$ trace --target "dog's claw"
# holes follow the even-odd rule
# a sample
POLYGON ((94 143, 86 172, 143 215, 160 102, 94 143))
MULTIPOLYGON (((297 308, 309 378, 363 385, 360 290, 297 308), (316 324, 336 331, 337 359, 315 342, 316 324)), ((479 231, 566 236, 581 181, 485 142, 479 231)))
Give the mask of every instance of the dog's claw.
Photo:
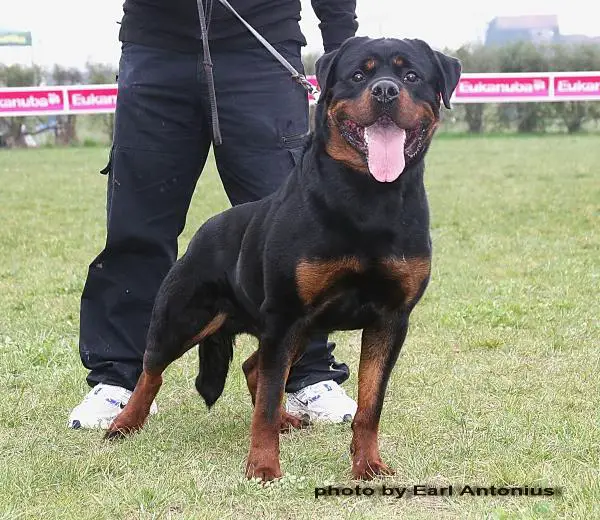
POLYGON ((265 465, 259 466, 255 468, 252 464, 248 463, 246 471, 246 477, 249 479, 257 478, 263 483, 271 481, 278 479, 282 477, 282 473, 278 466, 278 465, 269 466, 265 465))
POLYGON ((394 470, 393 470, 379 459, 377 460, 362 460, 353 464, 352 474, 355 479, 362 480, 371 480, 378 476, 391 476, 395 474, 394 470))
POLYGON ((126 433, 125 431, 116 429, 117 430, 110 430, 106 432, 104 436, 104 440, 113 441, 124 439, 126 437, 126 433))
POLYGON ((132 434, 140 430, 143 425, 136 422, 125 421, 124 418, 119 417, 112 423, 111 423, 107 431, 104 436, 104 439, 110 441, 123 439, 132 434))
POLYGON ((303 419, 298 418, 282 410, 280 424, 280 432, 285 433, 289 432, 294 429, 301 429, 307 426, 303 419))

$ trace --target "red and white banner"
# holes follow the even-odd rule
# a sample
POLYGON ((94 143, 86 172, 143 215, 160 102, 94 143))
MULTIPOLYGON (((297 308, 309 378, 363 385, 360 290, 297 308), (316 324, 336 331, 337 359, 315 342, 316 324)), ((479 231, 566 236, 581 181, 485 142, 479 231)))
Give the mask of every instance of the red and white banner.
POLYGON ((42 87, 0 88, 0 117, 15 116, 38 116, 72 114, 112 113, 116 110, 117 84, 109 85, 92 85, 70 86, 42 87))
MULTIPOLYGON (((524 73, 467 73, 463 74, 452 99, 454 103, 550 102, 594 100, 600 101, 600 71, 588 72, 524 73)), ((117 96, 117 84, 93 85, 17 88, 0 88, 0 117, 15 116, 38 116, 64 114, 114 113, 117 96)), ((316 85, 316 77, 308 76, 309 81, 316 85)), ((315 98, 309 94, 309 103, 315 103, 315 98)))
POLYGON ((47 115, 64 113, 67 108, 65 101, 65 93, 63 87, 54 87, 52 88, 13 88, 0 89, 0 116, 42 115, 47 115))
POLYGON ((554 76, 554 95, 559 100, 564 100, 568 98, 573 100, 584 99, 600 99, 600 73, 589 73, 585 75, 569 73, 562 73, 554 76))
POLYGON ((454 102, 476 103, 489 102, 543 101, 549 99, 551 82, 549 77, 544 75, 529 75, 525 76, 517 75, 466 75, 462 76, 453 98, 454 102))
POLYGON ((116 106, 117 90, 116 85, 109 85, 105 86, 93 86, 71 87, 67 87, 67 97, 69 110, 74 113, 92 113, 113 112, 116 106))
POLYGON ((587 100, 600 101, 600 72, 590 72, 519 73, 483 73, 479 74, 469 73, 463 74, 453 97, 453 103, 494 103, 517 102, 543 102, 582 101, 587 100))

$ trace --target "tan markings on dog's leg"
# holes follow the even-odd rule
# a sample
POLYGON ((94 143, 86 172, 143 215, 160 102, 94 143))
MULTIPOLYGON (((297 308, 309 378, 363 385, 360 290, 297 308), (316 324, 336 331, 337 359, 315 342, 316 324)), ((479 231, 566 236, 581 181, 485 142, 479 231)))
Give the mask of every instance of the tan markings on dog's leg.
POLYGON ((404 304, 409 306, 418 294, 422 284, 430 275, 431 262, 429 258, 414 257, 416 258, 389 258, 382 261, 383 268, 388 273, 390 277, 399 281, 405 298, 404 304))
POLYGON ((385 366, 390 362, 394 339, 391 334, 390 326, 387 324, 379 328, 363 329, 358 379, 358 409, 352 425, 353 433, 351 448, 353 462, 352 471, 354 478, 361 479, 370 479, 377 475, 393 474, 393 470, 383 463, 380 457, 378 443, 378 432, 380 416, 390 367, 385 366))
POLYGON ((223 313, 218 313, 203 329, 188 342, 188 345, 194 345, 198 343, 207 337, 217 332, 227 319, 227 314, 223 313))
MULTIPOLYGON (((246 465, 246 478, 258 477, 262 481, 269 481, 282 476, 279 458, 279 435, 281 428, 281 415, 274 421, 269 421, 266 416, 266 412, 263 408, 266 399, 264 395, 268 391, 259 371, 256 394, 256 404, 253 412, 251 428, 251 444, 246 465)), ((286 381, 289 374, 289 365, 283 374, 286 381)), ((283 392, 281 392, 280 401, 283 397, 283 392)))
MULTIPOLYGON (((250 448, 246 465, 246 474, 248 478, 257 477, 264 481, 272 480, 281 477, 281 473, 279 457, 279 433, 285 418, 282 414, 282 401, 286 382, 288 378, 292 361, 296 356, 306 345, 307 340, 306 331, 302 328, 302 324, 298 323, 277 334, 278 338, 263 336, 259 347, 258 376, 256 395, 256 403, 253 411, 250 448), (267 359, 263 356, 272 356, 275 352, 275 348, 287 354, 283 359, 267 359)), ((300 421, 293 418, 298 424, 286 424, 296 428, 300 421)))
MULTIPOLYGON (((258 380, 258 351, 255 351, 242 365, 242 369, 244 373, 251 398, 253 407, 255 405, 256 397, 256 392, 258 380)), ((297 429, 304 426, 302 420, 297 418, 286 412, 284 407, 282 405, 281 412, 281 418, 280 431, 283 433, 290 431, 292 429, 297 429)))
POLYGON ((244 361, 242 365, 242 369, 244 373, 246 380, 248 389, 251 397, 252 405, 254 406, 256 398, 256 392, 258 377, 258 349, 244 361))
POLYGON ((124 409, 112 422, 105 436, 106 439, 111 439, 123 436, 134 432, 140 430, 143 426, 150 412, 151 406, 162 384, 162 372, 158 373, 151 373, 144 370, 140 377, 132 395, 124 409))
POLYGON ((363 269, 360 260, 355 257, 344 257, 336 260, 301 260, 296 267, 296 284, 300 298, 305 305, 309 305, 313 303, 321 293, 331 286, 337 280, 345 274, 351 272, 359 272, 363 269))

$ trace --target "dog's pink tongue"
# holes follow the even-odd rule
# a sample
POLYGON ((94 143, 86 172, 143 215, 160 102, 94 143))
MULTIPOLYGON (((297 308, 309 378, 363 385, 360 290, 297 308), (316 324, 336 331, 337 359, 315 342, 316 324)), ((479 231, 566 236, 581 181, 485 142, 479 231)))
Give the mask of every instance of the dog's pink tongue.
POLYGON ((397 179, 405 168, 405 161, 404 148, 406 137, 406 132, 391 121, 389 122, 377 122, 370 126, 365 128, 365 139, 368 149, 368 164, 370 172, 377 181, 382 182, 391 182, 397 179))

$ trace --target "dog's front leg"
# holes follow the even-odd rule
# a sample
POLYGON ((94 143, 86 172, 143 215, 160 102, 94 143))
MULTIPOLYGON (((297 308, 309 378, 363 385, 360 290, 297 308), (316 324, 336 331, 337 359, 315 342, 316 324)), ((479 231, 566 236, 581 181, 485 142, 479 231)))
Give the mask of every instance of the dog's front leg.
POLYGON ((368 480, 377 475, 390 475, 394 474, 393 470, 383 463, 380 457, 378 443, 378 428, 383 402, 388 380, 405 338, 408 326, 408 314, 402 314, 398 316, 382 318, 378 325, 363 329, 358 380, 358 409, 352 424, 353 436, 351 447, 352 459, 352 473, 354 478, 368 480))
POLYGON ((264 481, 269 481, 282 476, 279 460, 279 436, 281 420, 281 406, 285 385, 293 358, 305 346, 306 336, 300 325, 277 316, 271 316, 266 323, 265 333, 261 336, 258 353, 258 373, 256 389, 255 405, 253 413, 251 432, 251 444, 246 467, 246 476, 250 478, 257 477, 264 481))

